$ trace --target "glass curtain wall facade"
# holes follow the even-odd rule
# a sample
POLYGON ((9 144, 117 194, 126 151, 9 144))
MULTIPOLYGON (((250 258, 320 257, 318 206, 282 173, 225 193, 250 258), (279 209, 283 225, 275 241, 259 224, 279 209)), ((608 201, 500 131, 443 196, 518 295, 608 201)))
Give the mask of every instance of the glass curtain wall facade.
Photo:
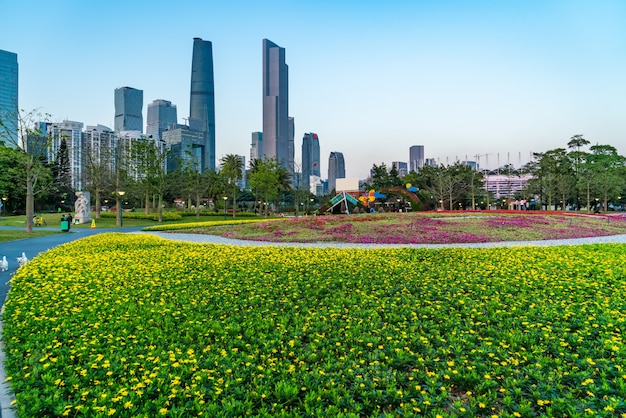
POLYGON ((329 157, 328 178, 328 192, 335 190, 336 186, 336 178, 345 178, 345 163, 343 154, 340 152, 331 152, 329 157))
POLYGON ((306 185, 308 189, 310 185, 310 177, 312 176, 321 177, 320 168, 320 152, 319 139, 316 133, 310 132, 312 133, 305 133, 303 137, 302 148, 302 174, 306 185))
POLYGON ((123 87, 115 89, 115 113, 114 128, 116 132, 127 131, 134 131, 143 132, 143 117, 142 113, 143 103, 143 91, 130 87, 123 87))
POLYGON ((288 165, 293 161, 293 155, 290 156, 289 141, 290 135, 288 109, 288 67, 285 61, 285 49, 266 39, 263 39, 263 144, 262 157, 274 158, 292 173, 294 167, 288 165))
POLYGON ((215 111, 214 88, 214 77, 212 47, 211 41, 205 41, 200 38, 194 38, 193 49, 191 79, 189 128, 193 131, 202 132, 204 135, 203 154, 202 159, 205 163, 204 169, 210 169, 214 170, 216 166, 215 143, 215 111))
POLYGON ((176 105, 173 105, 170 101, 164 100, 155 100, 150 104, 148 105, 147 112, 147 121, 146 134, 158 142, 161 138, 162 132, 166 130, 175 128, 177 123, 177 110, 176 105))
POLYGON ((17 54, 8 51, 0 50, 0 119, 3 123, 0 127, 0 140, 9 146, 18 144, 18 67, 17 54))

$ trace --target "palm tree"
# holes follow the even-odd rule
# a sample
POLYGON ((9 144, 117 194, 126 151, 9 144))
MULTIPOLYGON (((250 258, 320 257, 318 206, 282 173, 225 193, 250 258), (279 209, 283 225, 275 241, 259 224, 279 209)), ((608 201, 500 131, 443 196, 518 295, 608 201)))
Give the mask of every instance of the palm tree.
POLYGON ((243 174, 242 169, 242 161, 241 157, 235 154, 227 154, 220 159, 221 168, 220 172, 224 178, 227 186, 232 191, 233 205, 233 219, 236 215, 236 198, 239 187, 237 183, 242 177, 243 174))

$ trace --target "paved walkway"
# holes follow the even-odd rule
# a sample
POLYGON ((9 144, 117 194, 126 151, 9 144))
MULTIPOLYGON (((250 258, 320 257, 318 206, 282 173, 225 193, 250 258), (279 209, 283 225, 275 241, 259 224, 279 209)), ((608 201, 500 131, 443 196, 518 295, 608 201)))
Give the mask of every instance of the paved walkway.
MULTIPOLYGON (((626 234, 613 236, 559 240, 529 241, 459 244, 359 244, 333 243, 273 243, 261 241, 249 241, 232 239, 209 235, 141 231, 140 228, 126 228, 122 229, 72 229, 69 233, 52 235, 43 237, 26 239, 4 243, 0 243, 0 258, 5 254, 9 263, 9 271, 0 273, 0 300, 4 301, 9 290, 9 279, 19 267, 16 259, 24 251, 30 260, 40 253, 57 246, 77 239, 104 232, 126 232, 150 234, 168 239, 188 242, 207 243, 246 246, 271 246, 357 248, 439 248, 462 247, 485 248, 499 247, 577 245, 603 243, 626 243, 626 234)), ((11 403, 15 398, 6 379, 4 368, 4 344, 0 342, 0 418, 12 418, 16 416, 15 411, 11 407, 11 403)), ((2 336, 2 321, 0 321, 0 340, 2 336)), ((16 229, 9 227, 0 227, 0 229, 16 229)))

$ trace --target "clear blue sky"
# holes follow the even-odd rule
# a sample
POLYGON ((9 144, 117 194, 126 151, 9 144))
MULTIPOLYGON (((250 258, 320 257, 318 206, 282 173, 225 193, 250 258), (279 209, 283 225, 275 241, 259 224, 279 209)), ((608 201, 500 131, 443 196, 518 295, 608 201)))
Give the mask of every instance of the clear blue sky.
POLYGON ((530 154, 565 146, 572 135, 583 134, 590 142, 616 146, 622 155, 626 154, 626 0, 487 0, 465 1, 443 0, 371 1, 367 0, 263 1, 140 1, 0 0, 0 48, 17 53, 20 67, 20 107, 27 110, 40 108, 58 122, 65 119, 113 127, 114 88, 128 86, 144 90, 144 123, 146 106, 155 99, 167 99, 177 105, 179 121, 188 116, 192 39, 197 36, 213 42, 216 101, 216 146, 218 159, 229 152, 249 156, 251 132, 262 130, 261 40, 265 37, 285 48, 289 74, 289 112, 296 124, 296 161, 300 161, 301 138, 305 131, 319 133, 324 178, 330 151, 344 152, 347 176, 365 178, 373 164, 407 161, 410 145, 425 145, 425 155, 444 163, 481 154, 480 164, 494 167, 500 154, 500 164, 526 162, 530 154))

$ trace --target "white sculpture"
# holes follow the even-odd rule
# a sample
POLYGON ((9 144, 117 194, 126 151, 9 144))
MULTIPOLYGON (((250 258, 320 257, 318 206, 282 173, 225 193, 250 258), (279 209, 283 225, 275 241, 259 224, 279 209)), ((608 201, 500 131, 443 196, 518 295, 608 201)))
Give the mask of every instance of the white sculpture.
POLYGON ((3 272, 8 270, 8 262, 5 255, 2 259, 0 262, 0 271, 2 271, 3 272))
POLYGON ((91 221, 90 212, 90 196, 89 192, 81 191, 76 192, 77 199, 75 202, 75 210, 74 223, 83 223, 91 221))

